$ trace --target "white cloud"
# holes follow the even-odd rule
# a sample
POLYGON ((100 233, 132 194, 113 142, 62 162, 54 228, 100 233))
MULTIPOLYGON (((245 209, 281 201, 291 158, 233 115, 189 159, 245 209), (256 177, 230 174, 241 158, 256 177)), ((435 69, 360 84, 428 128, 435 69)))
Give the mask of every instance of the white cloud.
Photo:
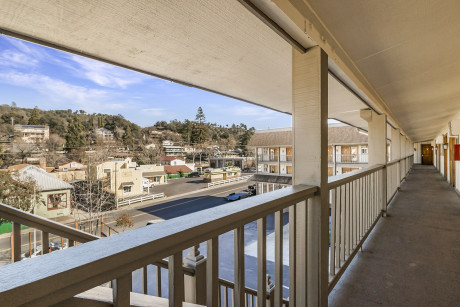
POLYGON ((244 107, 239 107, 235 109, 235 114, 239 116, 245 116, 254 117, 254 120, 258 120, 259 121, 272 119, 276 117, 277 112, 276 112, 272 110, 260 107, 250 106, 242 106, 244 107))
POLYGON ((159 108, 148 108, 146 109, 142 109, 143 113, 147 113, 152 116, 164 116, 165 114, 165 109, 159 108))
POLYGON ((17 67, 28 66, 35 66, 38 64, 38 60, 35 59, 23 53, 18 52, 11 50, 4 50, 4 51, 0 53, 0 65, 3 66, 17 67))
POLYGON ((78 75, 87 79, 101 86, 113 88, 119 88, 126 89, 129 85, 142 82, 143 79, 141 75, 130 71, 126 71, 121 68, 104 63, 74 55, 69 58, 79 66, 77 68, 73 66, 73 71, 78 75))
POLYGON ((58 79, 54 79, 44 75, 36 74, 23 73, 15 71, 8 71, 6 72, 0 72, 0 81, 9 84, 33 89, 41 93, 46 95, 52 99, 55 100, 69 99, 70 101, 85 105, 90 103, 95 99, 99 100, 107 96, 107 92, 102 90, 90 89, 81 86, 70 84, 58 79))

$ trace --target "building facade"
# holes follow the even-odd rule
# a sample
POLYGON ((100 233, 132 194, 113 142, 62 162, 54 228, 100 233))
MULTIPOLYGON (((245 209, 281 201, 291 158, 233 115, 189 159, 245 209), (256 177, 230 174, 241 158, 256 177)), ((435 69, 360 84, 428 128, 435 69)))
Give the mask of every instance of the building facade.
POLYGON ((28 143, 37 143, 45 141, 49 139, 49 128, 48 126, 36 125, 25 125, 17 124, 15 125, 14 126, 14 132, 20 137, 23 142, 28 143))

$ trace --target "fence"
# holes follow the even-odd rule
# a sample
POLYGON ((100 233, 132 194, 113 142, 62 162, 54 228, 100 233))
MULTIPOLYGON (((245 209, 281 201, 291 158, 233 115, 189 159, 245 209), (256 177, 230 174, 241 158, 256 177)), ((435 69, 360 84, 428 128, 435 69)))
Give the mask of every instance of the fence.
POLYGON ((215 182, 208 183, 208 188, 213 186, 225 184, 238 181, 247 180, 253 176, 251 175, 247 175, 249 176, 243 176, 229 179, 217 181, 215 182))
MULTIPOLYGON (((73 304, 76 300, 81 304, 94 302, 100 293, 117 306, 135 305, 140 296, 151 305, 159 304, 161 293, 161 270, 167 268, 169 306, 182 306, 183 301, 212 306, 266 306, 269 298, 269 306, 304 305, 307 297, 305 279, 313 276, 308 275, 306 253, 318 247, 308 239, 315 237, 306 218, 314 209, 317 187, 297 185, 229 204, 219 206, 124 233, 64 250, 54 257, 40 257, 10 265, 0 267, 0 275, 8 277, 8 282, 0 283, 0 301, 6 305, 50 305, 58 303, 62 306, 73 304), (257 250, 256 289, 245 288, 245 225, 256 222, 257 250), (234 282, 219 279, 219 236, 233 230, 234 282), (274 215, 274 285, 267 290, 267 217, 274 215), (150 264, 157 266, 157 296, 147 295, 147 268, 150 264), (193 246, 190 255, 205 271, 183 267, 183 251, 193 246), (133 273, 141 269, 142 273, 143 294, 132 295, 133 273), (288 263, 283 263, 283 236, 284 231, 289 232, 288 263), (283 295, 284 266, 288 266, 289 302, 283 295), (197 247, 202 242, 207 242, 207 258, 201 262, 197 247), (195 294, 190 295, 189 277, 195 278, 195 294), (283 226, 283 213, 288 215, 289 227, 285 230, 283 226), (112 283, 112 289, 99 287, 106 282, 112 283), (198 285, 206 287, 206 291, 198 295, 198 285), (202 274, 200 284, 198 274, 202 274)), ((331 211, 330 218, 331 231, 329 257, 329 291, 335 285, 387 207, 387 196, 394 194, 395 184, 387 184, 406 176, 413 163, 413 157, 407 157, 388 165, 373 166, 354 172, 331 178, 328 184, 331 211), (397 164, 403 171, 387 171, 397 164)), ((17 217, 13 231, 24 222, 17 217)), ((56 232, 61 225, 55 225, 50 231, 56 232)))
POLYGON ((130 205, 134 203, 142 202, 144 201, 151 200, 159 198, 163 198, 165 197, 164 193, 159 193, 157 194, 153 194, 145 196, 141 196, 141 197, 124 200, 118 202, 118 206, 130 205))

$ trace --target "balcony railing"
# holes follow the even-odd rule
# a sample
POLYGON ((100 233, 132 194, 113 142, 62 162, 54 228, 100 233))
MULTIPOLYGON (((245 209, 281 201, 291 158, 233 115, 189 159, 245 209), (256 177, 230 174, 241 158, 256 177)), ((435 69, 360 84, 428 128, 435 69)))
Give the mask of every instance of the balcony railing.
MULTIPOLYGON (((364 154, 360 153, 362 154, 340 154, 342 155, 337 154, 335 157, 335 162, 338 163, 368 163, 368 154, 364 154)), ((334 162, 332 154, 328 154, 328 160, 329 164, 334 162)))
POLYGON ((278 155, 258 155, 258 162, 278 162, 278 155))
MULTIPOLYGON (((307 201, 318 191, 317 187, 298 185, 187 215, 99 240, 95 237, 44 219, 33 217, 18 210, 1 206, 0 217, 14 221, 14 246, 22 223, 45 231, 61 235, 73 241, 90 242, 46 255, 0 267, 0 300, 5 306, 26 304, 33 305, 69 304, 76 303, 82 304, 102 299, 117 306, 133 305, 140 299, 151 304, 169 304, 161 298, 162 270, 168 270, 168 297, 170 306, 181 306, 184 300, 210 306, 251 306, 268 299, 277 306, 297 305, 283 297, 283 236, 283 212, 288 211, 289 233, 296 231, 289 239, 289 298, 296 298, 296 274, 301 253, 298 248, 305 240, 308 225, 295 230, 296 220, 302 220, 299 212, 307 212, 306 207, 314 203, 307 201), (245 288, 244 226, 250 223, 257 223, 257 289, 245 288), (202 274, 201 285, 206 285, 206 290, 186 299, 187 277, 199 278, 198 268, 192 269, 183 266, 183 251, 192 247, 191 258, 198 258, 197 245, 206 241, 207 255, 206 262, 206 273, 202 274), (232 230, 234 234, 234 283, 219 277, 219 236, 232 230), (274 214, 275 253, 274 258, 274 286, 267 287, 266 277, 267 269, 267 216, 274 214), (156 281, 157 287, 156 296, 147 293, 148 265, 157 266, 156 281), (142 294, 132 293, 133 271, 142 271, 142 294), (112 289, 100 286, 108 282, 112 284, 112 289)), ((329 290, 333 288, 375 225, 412 165, 412 156, 384 165, 373 166, 339 176, 329 178, 330 215, 329 290)))

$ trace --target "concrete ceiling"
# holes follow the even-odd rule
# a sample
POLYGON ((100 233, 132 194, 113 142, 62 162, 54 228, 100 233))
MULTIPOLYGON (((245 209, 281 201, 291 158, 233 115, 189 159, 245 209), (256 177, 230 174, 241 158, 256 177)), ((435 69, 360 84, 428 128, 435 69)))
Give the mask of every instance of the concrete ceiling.
POLYGON ((342 58, 349 57, 351 63, 368 81, 384 108, 388 108, 393 117, 414 141, 433 139, 460 109, 460 35, 460 0, 429 1, 415 0, 395 0, 377 1, 359 0, 337 1, 311 0, 291 0, 290 3, 321 32, 325 40, 336 49, 341 48, 343 52, 342 58))
MULTIPOLYGON (((236 0, 128 1, 121 0, 91 1, 0 0, 0 32, 66 51, 94 58, 159 77, 223 94, 283 112, 290 113, 292 101, 291 68, 292 47, 283 39, 236 0)), ((367 123, 359 118, 359 109, 367 107, 361 100, 345 88, 336 78, 329 76, 329 116, 367 130, 367 123)), ((297 31, 296 38, 309 47, 316 44, 286 18, 284 26, 297 31)))

